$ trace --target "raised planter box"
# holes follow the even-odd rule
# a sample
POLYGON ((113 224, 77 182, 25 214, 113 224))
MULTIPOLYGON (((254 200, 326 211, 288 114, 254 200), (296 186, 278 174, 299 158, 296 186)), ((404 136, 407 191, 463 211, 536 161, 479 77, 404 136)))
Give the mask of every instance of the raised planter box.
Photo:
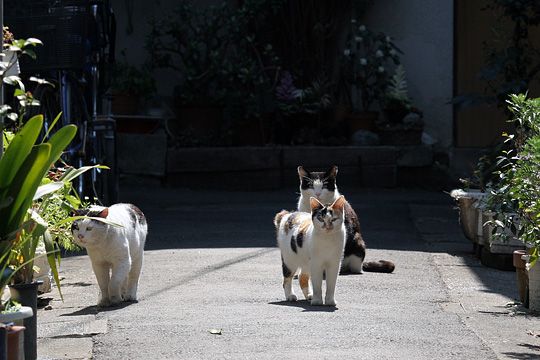
POLYGON ((297 186, 298 182, 296 168, 301 165, 309 169, 326 169, 333 165, 339 165, 341 185, 384 187, 396 187, 398 149, 390 146, 363 147, 357 146, 329 147, 307 146, 273 146, 265 147, 188 148, 169 149, 167 157, 167 183, 195 187, 207 187, 250 190, 275 189, 285 186, 297 186))

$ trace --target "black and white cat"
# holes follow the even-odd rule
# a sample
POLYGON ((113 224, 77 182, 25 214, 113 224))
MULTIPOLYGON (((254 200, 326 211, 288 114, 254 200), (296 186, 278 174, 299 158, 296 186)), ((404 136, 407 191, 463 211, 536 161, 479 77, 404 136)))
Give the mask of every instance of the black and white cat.
POLYGON ((322 292, 323 277, 326 276, 326 291, 324 305, 335 306, 335 291, 346 235, 344 211, 345 198, 341 196, 330 205, 322 205, 315 197, 310 197, 310 213, 304 212, 290 212, 283 210, 275 216, 274 222, 277 232, 277 241, 281 251, 283 275, 283 287, 287 301, 296 301, 297 297, 292 288, 293 276, 298 275, 301 288, 306 300, 310 300, 312 305, 323 305, 322 292), (309 282, 310 276, 313 289, 312 293, 309 282))
MULTIPOLYGON (((366 251, 366 246, 361 234, 359 221, 355 211, 350 204, 346 201, 344 206, 346 234, 346 241, 341 268, 341 273, 361 273, 364 271, 390 273, 394 271, 395 267, 393 262, 384 260, 367 262, 364 262, 366 251)), ((330 204, 340 197, 336 182, 338 170, 338 166, 333 166, 325 172, 309 172, 300 165, 297 170, 300 180, 300 196, 297 206, 298 211, 306 212, 310 212, 310 197, 314 197, 324 204, 330 204)))
POLYGON ((94 206, 89 209, 75 211, 75 216, 83 216, 103 218, 115 225, 111 225, 101 221, 87 218, 83 218, 75 221, 72 226, 72 232, 75 243, 85 248, 90 258, 93 270, 100 289, 100 295, 98 306, 104 307, 117 304, 123 301, 136 301, 139 278, 142 269, 144 253, 144 247, 148 229, 146 218, 139 208, 131 204, 116 204, 107 208, 94 206))

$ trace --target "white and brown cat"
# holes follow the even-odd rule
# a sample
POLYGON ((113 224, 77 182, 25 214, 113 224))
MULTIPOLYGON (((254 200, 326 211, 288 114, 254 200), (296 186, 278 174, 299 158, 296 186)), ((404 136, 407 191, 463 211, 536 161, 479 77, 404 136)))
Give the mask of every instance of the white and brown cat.
MULTIPOLYGON (((395 266, 393 262, 384 260, 364 262, 366 251, 366 246, 361 234, 360 223, 355 211, 350 204, 346 201, 344 206, 346 235, 346 241, 341 268, 341 273, 362 273, 363 271, 389 273, 394 272, 395 266)), ((336 179, 338 171, 338 166, 333 166, 325 172, 319 172, 309 171, 300 166, 297 169, 300 180, 300 196, 297 206, 298 211, 310 212, 310 198, 314 197, 322 203, 327 204, 332 203, 341 196, 337 188, 336 179)))
POLYGON ((310 200, 310 213, 304 212, 289 212, 284 210, 275 215, 274 224, 277 230, 277 241, 281 251, 283 275, 283 287, 287 301, 296 301, 297 297, 294 292, 292 286, 293 276, 298 275, 301 289, 306 299, 311 301, 311 305, 323 305, 322 292, 323 276, 326 280, 326 290, 324 304, 330 306, 336 306, 335 295, 336 284, 346 236, 344 208, 346 202, 345 197, 341 196, 330 205, 324 205, 312 196, 310 200), (310 286, 310 276, 313 292, 310 286))
POLYGON ((93 270, 99 286, 100 294, 98 306, 103 307, 117 304, 123 301, 136 301, 138 285, 143 263, 144 247, 148 229, 146 218, 139 208, 131 204, 116 204, 107 208, 95 206, 89 209, 77 210, 74 215, 106 219, 110 223, 88 218, 77 219, 72 226, 72 232, 75 243, 85 248, 90 258, 93 270))

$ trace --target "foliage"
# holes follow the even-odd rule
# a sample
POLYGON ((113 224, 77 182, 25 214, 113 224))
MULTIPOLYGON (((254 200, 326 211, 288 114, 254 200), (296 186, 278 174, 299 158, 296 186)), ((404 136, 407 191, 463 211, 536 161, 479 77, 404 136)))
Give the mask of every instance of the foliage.
MULTIPOLYGON (((27 107, 40 104, 25 90, 24 84, 18 76, 5 76, 6 71, 14 64, 2 62, 0 72, 3 82, 14 86, 14 96, 20 101, 17 110, 5 105, 1 108, 2 113, 13 119, 15 123, 12 131, 1 130, 5 153, 0 158, 0 234, 0 288, 11 282, 31 282, 33 278, 33 265, 36 255, 36 249, 41 241, 45 246, 47 259, 60 292, 57 264, 61 258, 58 249, 59 232, 63 234, 64 240, 66 235, 63 225, 68 219, 58 220, 51 206, 60 201, 69 201, 75 207, 77 202, 68 193, 73 179, 91 167, 76 169, 69 169, 61 176, 51 176, 50 168, 57 162, 76 134, 77 128, 73 125, 67 125, 53 132, 61 113, 44 129, 43 115, 36 115, 23 122, 27 107)), ((41 43, 36 38, 25 40, 13 40, 9 48, 19 56, 25 54, 34 55, 29 48, 41 43)), ((36 78, 30 79, 42 83, 46 82, 36 78)))
POLYGON ((0 252, 3 262, 1 268, 5 269, 6 265, 15 260, 18 264, 15 269, 14 275, 19 271, 24 275, 32 274, 32 263, 39 240, 43 238, 48 254, 48 259, 58 284, 58 275, 56 269, 55 246, 52 242, 48 233, 46 224, 33 209, 33 202, 57 190, 59 185, 51 184, 40 186, 51 165, 57 161, 64 150, 75 136, 77 129, 75 125, 67 125, 57 131, 46 141, 39 141, 39 136, 43 126, 43 117, 39 115, 30 119, 13 138, 0 162, 0 216, 3 220, 0 224, 0 252))
POLYGON ((145 96, 149 96, 156 91, 156 84, 150 68, 146 65, 144 65, 140 68, 130 64, 126 61, 116 62, 112 72, 111 89, 116 93, 121 93, 136 97, 145 96))
POLYGON ((489 209, 497 213, 493 222, 498 236, 506 237, 510 235, 518 236, 521 240, 533 247, 533 262, 538 257, 540 246, 540 179, 538 175, 540 171, 540 98, 530 99, 523 95, 512 95, 508 101, 510 111, 513 115, 512 121, 516 128, 515 134, 505 134, 508 149, 503 151, 497 162, 498 169, 495 173, 498 178, 496 184, 492 184, 492 188, 488 202, 489 209), (511 233, 505 232, 500 229, 510 229, 511 233))
MULTIPOLYGON (((364 25, 358 25, 357 19, 352 19, 350 32, 347 37, 347 46, 344 52, 344 71, 347 83, 358 91, 359 99, 362 111, 369 111, 374 103, 383 100, 390 82, 392 66, 399 65, 400 61, 399 56, 400 51, 395 45, 390 37, 381 32, 376 32, 369 29, 364 25)), ((357 100, 351 98, 350 101, 353 106, 357 100)))
POLYGON ((504 0, 493 0, 488 9, 500 12, 497 24, 502 24, 509 19, 513 27, 510 33, 496 29, 496 36, 488 51, 486 66, 481 73, 481 78, 487 82, 488 86, 494 93, 499 104, 504 105, 509 95, 527 92, 530 83, 540 71, 540 47, 530 39, 530 30, 540 24, 540 7, 537 0, 522 0, 518 1, 504 0))
POLYGON ((189 1, 181 1, 175 11, 164 19, 151 21, 151 32, 147 40, 147 47, 152 57, 153 65, 158 68, 169 68, 174 70, 178 73, 181 86, 176 89, 178 97, 186 104, 222 104, 226 94, 224 83, 227 74, 222 68, 229 45, 228 37, 229 21, 232 16, 231 9, 224 3, 210 6, 206 8, 195 6, 189 1))
POLYGON ((325 87, 323 82, 318 80, 314 81, 309 87, 302 89, 296 88, 292 75, 288 72, 283 72, 280 82, 276 88, 276 96, 278 107, 284 115, 296 114, 299 113, 316 114, 327 108, 331 105, 331 98, 329 94, 324 91, 325 87))
POLYGON ((487 84, 483 94, 469 94, 457 96, 453 102, 459 105, 466 106, 487 103, 495 103, 502 108, 506 108, 506 101, 511 94, 516 94, 528 92, 531 83, 537 79, 540 72, 540 46, 533 39, 531 35, 540 24, 540 6, 537 0, 493 0, 483 9, 498 14, 496 24, 492 29, 493 36, 484 44, 486 56, 485 63, 479 74, 479 78, 487 84), (508 23, 511 27, 510 32, 507 28, 508 23))
POLYGON ((339 55, 342 50, 344 36, 348 29, 347 24, 353 10, 356 16, 362 16, 371 0, 353 0, 329 1, 307 0, 300 1, 292 0, 283 0, 276 9, 277 11, 266 18, 267 27, 266 31, 272 44, 287 70, 293 74, 298 87, 305 88, 309 86, 318 79, 324 78, 327 87, 324 91, 334 96, 340 75, 340 66, 339 55))
MULTIPOLYGON (((20 128, 27 112, 28 106, 39 106, 39 101, 33 98, 32 94, 26 91, 25 86, 18 75, 7 75, 11 69, 15 66, 19 58, 24 55, 29 56, 35 59, 35 53, 32 48, 38 45, 42 45, 41 41, 33 38, 25 39, 13 39, 13 35, 4 28, 4 38, 8 37, 9 42, 4 44, 4 50, 8 50, 16 55, 16 56, 4 60, 8 61, 0 61, 0 77, 3 83, 14 87, 14 96, 18 101, 18 108, 13 109, 10 105, 4 104, 0 106, 0 115, 5 117, 13 122, 16 128, 20 128)), ((30 81, 41 83, 49 83, 44 80, 34 77, 30 77, 30 81)), ((4 130, 4 124, 0 121, 0 130, 4 130)), ((5 58, 5 53, 0 54, 5 58)))
POLYGON ((396 67, 394 74, 390 79, 386 91, 384 101, 386 103, 390 102, 394 102, 399 103, 406 107, 410 109, 411 105, 411 101, 408 94, 408 90, 405 70, 402 64, 401 64, 396 67))
POLYGON ((151 21, 152 30, 147 40, 147 48, 151 55, 153 67, 173 69, 178 75, 179 84, 175 89, 175 95, 184 105, 195 106, 221 106, 232 103, 238 103, 243 107, 245 116, 260 116, 265 98, 271 95, 276 81, 279 60, 273 51, 272 46, 259 40, 255 30, 257 22, 268 11, 272 11, 273 6, 265 6, 274 1, 256 0, 244 1, 241 7, 235 8, 224 2, 206 7, 196 6, 191 1, 182 0, 173 14, 164 19, 151 21))

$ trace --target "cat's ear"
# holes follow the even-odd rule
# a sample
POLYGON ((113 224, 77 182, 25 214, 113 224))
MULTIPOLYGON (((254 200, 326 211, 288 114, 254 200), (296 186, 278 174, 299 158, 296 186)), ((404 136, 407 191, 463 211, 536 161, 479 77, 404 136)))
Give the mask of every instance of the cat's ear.
POLYGON ((103 218, 107 218, 109 211, 109 209, 107 208, 105 208, 98 213, 100 214, 97 214, 97 217, 103 218))
POLYGON ((316 210, 320 209, 324 207, 324 205, 318 201, 315 197, 310 197, 310 207, 312 212, 316 210))
POLYGON ((335 210, 343 211, 346 201, 344 196, 342 194, 339 198, 334 201, 334 202, 330 207, 335 210))
POLYGON ((72 217, 79 216, 85 216, 87 214, 87 210, 83 209, 72 209, 70 213, 71 218, 72 217))
POLYGON ((325 177, 331 177, 335 178, 337 175, 338 171, 338 167, 335 165, 334 165, 326 172, 325 177))
POLYGON ((298 172, 298 174, 300 178, 309 177, 309 172, 305 170, 302 166, 298 166, 297 170, 298 172))

